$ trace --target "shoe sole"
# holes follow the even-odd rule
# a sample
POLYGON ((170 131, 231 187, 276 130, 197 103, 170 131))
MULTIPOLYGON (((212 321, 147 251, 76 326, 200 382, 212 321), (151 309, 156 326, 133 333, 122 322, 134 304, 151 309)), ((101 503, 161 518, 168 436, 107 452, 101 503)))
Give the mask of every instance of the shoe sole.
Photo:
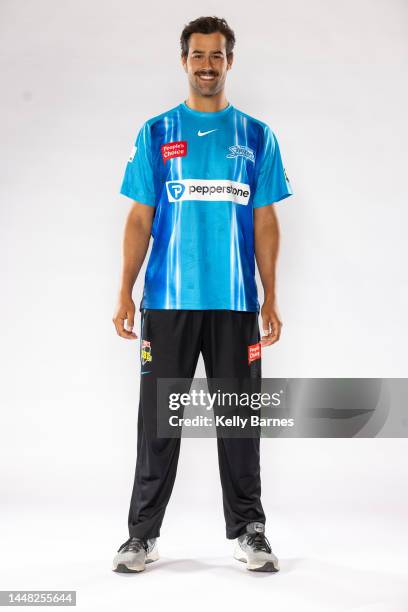
POLYGON ((237 560, 243 562, 247 564, 247 570, 249 571, 262 572, 270 572, 275 573, 279 571, 279 567, 276 563, 276 565, 272 562, 271 561, 267 562, 261 566, 256 566, 252 567, 248 563, 246 558, 237 557, 233 557, 237 560))
POLYGON ((113 568, 113 571, 117 573, 139 573, 143 571, 144 571, 145 568, 139 569, 141 570, 132 569, 128 568, 125 564, 117 564, 119 565, 115 568, 113 568))
MULTIPOLYGON (((129 568, 128 566, 122 563, 123 564, 118 564, 116 568, 112 568, 113 571, 119 573, 139 573, 145 571, 145 566, 140 569, 129 568)), ((158 560, 159 556, 157 554, 157 557, 151 558, 146 559, 145 564, 148 564, 158 560)))

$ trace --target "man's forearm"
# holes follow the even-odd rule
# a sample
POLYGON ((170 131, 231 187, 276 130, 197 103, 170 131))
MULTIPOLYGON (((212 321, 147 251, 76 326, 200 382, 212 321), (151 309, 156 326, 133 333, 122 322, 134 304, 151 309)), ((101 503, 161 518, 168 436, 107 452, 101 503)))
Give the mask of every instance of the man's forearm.
POLYGON ((127 219, 125 227, 123 243, 123 261, 121 279, 120 292, 122 295, 131 296, 134 285, 146 255, 148 249, 150 237, 150 228, 139 219, 134 217, 130 214, 127 219))
POLYGON ((134 202, 133 206, 128 215, 125 226, 123 244, 123 261, 120 288, 117 306, 113 318, 114 325, 119 336, 128 339, 136 339, 137 335, 134 331, 135 306, 132 297, 132 290, 148 249, 151 232, 152 221, 154 214, 154 207, 134 202), (125 321, 127 321, 127 328, 125 328, 125 321))
POLYGON ((279 248, 279 227, 275 213, 264 218, 259 223, 255 222, 255 228, 254 232, 255 242, 255 254, 261 280, 264 290, 264 300, 274 302, 276 295, 276 289, 275 285, 276 277, 276 265, 279 248))

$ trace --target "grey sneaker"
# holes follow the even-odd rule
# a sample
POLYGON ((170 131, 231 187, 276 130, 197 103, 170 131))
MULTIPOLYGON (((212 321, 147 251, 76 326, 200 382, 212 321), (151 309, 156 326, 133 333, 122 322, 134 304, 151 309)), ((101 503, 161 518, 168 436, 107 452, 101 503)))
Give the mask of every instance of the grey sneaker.
POLYGON ((157 542, 156 538, 150 539, 143 539, 132 537, 122 544, 118 550, 113 562, 113 571, 120 572, 142 572, 145 568, 145 564, 158 560, 159 556, 157 542))
POLYGON ((279 571, 279 562, 277 558, 272 552, 270 544, 265 535, 265 525, 259 522, 254 522, 247 525, 245 533, 237 538, 234 554, 234 558, 240 561, 246 562, 248 570, 266 572, 275 572, 279 571))

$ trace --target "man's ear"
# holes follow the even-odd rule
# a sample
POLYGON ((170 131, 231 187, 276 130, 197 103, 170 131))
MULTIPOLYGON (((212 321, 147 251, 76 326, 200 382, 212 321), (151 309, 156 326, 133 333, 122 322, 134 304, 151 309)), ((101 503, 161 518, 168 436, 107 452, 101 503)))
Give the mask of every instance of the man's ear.
POLYGON ((234 57, 234 55, 232 51, 227 57, 227 68, 228 70, 231 69, 233 63, 234 57))
POLYGON ((187 57, 183 55, 181 55, 181 63, 183 68, 186 73, 187 71, 187 57))

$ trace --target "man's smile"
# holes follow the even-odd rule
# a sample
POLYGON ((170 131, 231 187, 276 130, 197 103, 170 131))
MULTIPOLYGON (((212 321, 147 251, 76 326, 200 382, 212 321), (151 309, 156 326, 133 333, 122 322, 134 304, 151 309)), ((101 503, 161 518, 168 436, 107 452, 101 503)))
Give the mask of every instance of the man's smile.
POLYGON ((200 80, 208 82, 211 81, 215 80, 217 78, 216 75, 212 74, 206 74, 202 73, 197 75, 200 80))

